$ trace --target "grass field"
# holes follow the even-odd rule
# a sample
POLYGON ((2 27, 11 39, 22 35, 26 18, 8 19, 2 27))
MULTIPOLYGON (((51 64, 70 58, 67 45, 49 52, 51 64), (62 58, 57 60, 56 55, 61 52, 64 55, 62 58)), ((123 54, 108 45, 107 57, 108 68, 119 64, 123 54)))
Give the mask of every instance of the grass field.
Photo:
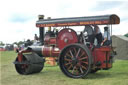
POLYGON ((86 79, 73 79, 65 76, 60 70, 58 66, 52 67, 44 67, 44 68, 40 73, 29 75, 19 75, 15 70, 15 68, 12 62, 15 60, 16 55, 17 54, 12 51, 8 51, 4 52, 0 52, 0 84, 3 85, 128 85, 128 61, 124 60, 116 60, 114 64, 113 63, 113 68, 109 70, 103 70, 96 72, 98 73, 93 74, 89 74, 86 79))

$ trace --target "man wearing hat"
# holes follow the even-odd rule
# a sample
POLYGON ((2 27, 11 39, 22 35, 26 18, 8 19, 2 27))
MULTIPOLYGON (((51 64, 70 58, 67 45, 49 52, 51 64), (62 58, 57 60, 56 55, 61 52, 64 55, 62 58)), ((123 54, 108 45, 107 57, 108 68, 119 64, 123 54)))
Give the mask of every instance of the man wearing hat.
POLYGON ((109 46, 111 44, 110 33, 110 29, 108 27, 104 27, 104 39, 101 44, 101 46, 109 46))

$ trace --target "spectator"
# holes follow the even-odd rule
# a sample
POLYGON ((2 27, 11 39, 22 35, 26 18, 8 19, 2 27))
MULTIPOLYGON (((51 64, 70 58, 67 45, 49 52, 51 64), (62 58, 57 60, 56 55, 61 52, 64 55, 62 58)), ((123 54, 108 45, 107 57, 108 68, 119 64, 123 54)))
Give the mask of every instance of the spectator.
POLYGON ((36 41, 40 40, 39 39, 37 35, 38 34, 35 34, 34 39, 36 41))

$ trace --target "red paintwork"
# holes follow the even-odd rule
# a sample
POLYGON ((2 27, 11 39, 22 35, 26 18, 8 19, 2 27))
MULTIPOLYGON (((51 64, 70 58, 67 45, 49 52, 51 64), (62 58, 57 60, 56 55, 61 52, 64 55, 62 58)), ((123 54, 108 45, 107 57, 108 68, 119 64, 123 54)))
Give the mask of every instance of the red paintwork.
POLYGON ((27 53, 32 51, 28 50, 21 50, 18 54, 18 61, 21 62, 22 62, 23 58, 23 53, 27 53))
POLYGON ((92 54, 93 54, 94 58, 94 63, 96 64, 99 60, 101 62, 101 66, 98 66, 98 68, 111 68, 112 67, 112 63, 108 61, 110 60, 110 55, 111 47, 107 46, 108 47, 104 46, 103 47, 97 48, 95 48, 92 54), (106 62, 107 60, 107 64, 106 62))
POLYGON ((44 57, 58 57, 60 53, 60 49, 58 48, 49 46, 48 48, 48 46, 44 46, 43 48, 42 46, 42 53, 44 57))
POLYGON ((53 37, 51 39, 50 37, 49 44, 50 45, 56 45, 56 39, 57 38, 53 37))
POLYGON ((64 29, 59 32, 57 38, 57 45, 59 49, 62 49, 66 46, 73 43, 77 43, 78 42, 78 38, 76 32, 74 30, 67 28, 68 29, 64 29))
POLYGON ((22 53, 18 53, 18 61, 21 62, 22 62, 22 55, 23 57, 22 53))
POLYGON ((44 38, 44 41, 45 45, 56 45, 56 37, 50 37, 50 35, 46 35, 44 38))
POLYGON ((44 40, 44 44, 47 45, 49 44, 50 36, 51 35, 45 35, 44 40))

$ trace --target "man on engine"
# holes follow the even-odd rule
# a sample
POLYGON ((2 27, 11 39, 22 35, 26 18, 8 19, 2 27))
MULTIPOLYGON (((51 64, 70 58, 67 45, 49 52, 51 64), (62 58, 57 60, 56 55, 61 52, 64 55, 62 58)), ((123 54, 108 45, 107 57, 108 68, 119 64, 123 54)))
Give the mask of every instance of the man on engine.
POLYGON ((87 32, 87 34, 88 40, 86 41, 89 41, 92 45, 94 42, 94 33, 93 29, 91 25, 85 25, 85 27, 83 33, 87 32))

